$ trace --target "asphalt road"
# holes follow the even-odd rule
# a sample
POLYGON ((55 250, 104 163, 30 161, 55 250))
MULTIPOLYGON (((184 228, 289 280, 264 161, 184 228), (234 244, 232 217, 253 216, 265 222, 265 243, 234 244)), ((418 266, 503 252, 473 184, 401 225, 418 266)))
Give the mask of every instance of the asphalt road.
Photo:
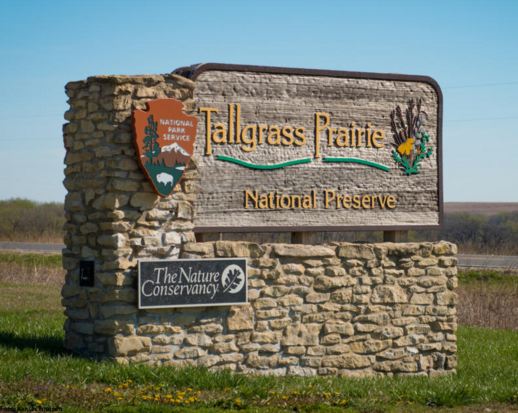
MULTIPOLYGON (((471 267, 494 268, 518 269, 518 257, 514 256, 501 256, 479 255, 468 255, 461 254, 457 255, 459 267, 471 267)), ((22 250, 29 251, 60 252, 66 246, 63 244, 53 244, 31 243, 0 242, 0 250, 22 250)))
POLYGON ((501 256, 479 255, 461 255, 457 255, 459 267, 471 267, 494 268, 502 268, 509 269, 518 270, 518 256, 501 256))
POLYGON ((55 244, 33 243, 6 242, 0 242, 0 250, 17 250, 45 252, 60 252, 61 254, 62 249, 66 247, 64 244, 55 244))

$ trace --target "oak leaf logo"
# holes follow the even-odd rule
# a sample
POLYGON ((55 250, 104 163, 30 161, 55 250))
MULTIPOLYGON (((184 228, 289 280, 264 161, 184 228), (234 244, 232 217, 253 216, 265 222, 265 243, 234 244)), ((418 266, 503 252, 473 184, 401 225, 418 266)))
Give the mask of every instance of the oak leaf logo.
POLYGON ((225 269, 222 274, 223 293, 227 292, 233 294, 237 293, 243 289, 245 282, 245 275, 242 269, 238 265, 232 264, 225 269))

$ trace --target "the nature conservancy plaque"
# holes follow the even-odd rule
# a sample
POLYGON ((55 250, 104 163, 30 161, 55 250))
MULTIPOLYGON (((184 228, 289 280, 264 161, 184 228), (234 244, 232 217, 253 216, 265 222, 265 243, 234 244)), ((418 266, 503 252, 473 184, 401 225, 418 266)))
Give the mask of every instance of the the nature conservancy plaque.
POLYGON ((247 303, 247 263, 245 258, 227 258, 222 259, 214 259, 192 260, 187 259, 167 260, 139 260, 139 308, 155 308, 201 306, 214 306, 243 304, 247 303))
POLYGON ((377 229, 384 230, 423 229, 439 229, 442 224, 442 178, 441 163, 442 141, 442 94, 436 82, 430 77, 207 64, 175 71, 196 81, 195 98, 199 120, 194 154, 199 162, 195 206, 196 212, 195 223, 197 232, 254 231, 291 231, 377 229))

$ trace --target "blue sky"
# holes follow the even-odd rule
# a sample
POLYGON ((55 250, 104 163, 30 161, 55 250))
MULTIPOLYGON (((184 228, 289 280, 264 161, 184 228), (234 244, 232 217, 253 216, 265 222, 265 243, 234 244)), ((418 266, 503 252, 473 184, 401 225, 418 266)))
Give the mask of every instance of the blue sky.
POLYGON ((514 126, 518 121, 518 16, 518 1, 397 1, 280 1, 115 1, 34 0, 16 1, 0 0, 0 176, 0 199, 20 197, 43 201, 63 201, 66 192, 62 184, 64 151, 61 130, 67 105, 63 86, 70 80, 80 80, 93 75, 167 73, 179 67, 202 62, 210 62, 385 73, 398 73, 432 76, 442 88, 444 97, 444 198, 446 202, 518 202, 518 147, 518 132, 514 126))

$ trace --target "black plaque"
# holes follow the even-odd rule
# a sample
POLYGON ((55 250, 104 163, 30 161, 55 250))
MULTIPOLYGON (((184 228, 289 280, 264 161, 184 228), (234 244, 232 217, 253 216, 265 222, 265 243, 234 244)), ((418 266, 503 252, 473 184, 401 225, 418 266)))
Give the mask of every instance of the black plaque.
POLYGON ((139 260, 139 308, 162 308, 200 306, 215 306, 243 304, 247 304, 247 263, 246 258, 228 258, 223 259, 199 259, 195 260, 189 259, 167 260, 139 260))
POLYGON ((86 287, 93 287, 95 282, 94 277, 95 269, 95 265, 94 261, 87 261, 81 260, 79 265, 80 269, 79 285, 86 287))

